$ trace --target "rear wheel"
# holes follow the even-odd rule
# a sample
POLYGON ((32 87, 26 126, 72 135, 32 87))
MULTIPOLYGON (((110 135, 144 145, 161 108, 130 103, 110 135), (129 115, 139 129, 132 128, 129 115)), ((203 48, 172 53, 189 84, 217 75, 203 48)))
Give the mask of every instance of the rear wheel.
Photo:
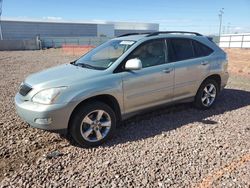
POLYGON ((194 102, 195 106, 201 109, 207 109, 211 107, 215 102, 217 98, 219 90, 219 88, 218 84, 215 80, 209 79, 207 80, 205 80, 201 85, 195 97, 195 101, 194 102))
POLYGON ((116 117, 114 112, 109 106, 104 103, 100 102, 95 102, 93 103, 87 103, 78 109, 73 115, 69 130, 71 135, 73 138, 80 146, 85 147, 90 147, 97 146, 103 143, 112 136, 116 127, 116 117))

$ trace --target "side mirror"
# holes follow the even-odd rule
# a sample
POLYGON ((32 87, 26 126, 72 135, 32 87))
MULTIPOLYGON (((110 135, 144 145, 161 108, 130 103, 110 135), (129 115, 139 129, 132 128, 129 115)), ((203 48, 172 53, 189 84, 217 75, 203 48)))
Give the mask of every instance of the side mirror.
POLYGON ((131 59, 126 62, 125 67, 126 70, 138 70, 142 69, 142 64, 140 59, 136 58, 135 59, 131 59))

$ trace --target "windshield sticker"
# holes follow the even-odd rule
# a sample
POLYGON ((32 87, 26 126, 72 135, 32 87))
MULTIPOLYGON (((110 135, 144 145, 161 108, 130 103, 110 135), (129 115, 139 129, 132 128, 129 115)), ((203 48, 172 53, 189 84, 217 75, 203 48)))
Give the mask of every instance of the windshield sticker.
POLYGON ((121 41, 120 44, 123 45, 131 45, 135 42, 133 41, 121 41))

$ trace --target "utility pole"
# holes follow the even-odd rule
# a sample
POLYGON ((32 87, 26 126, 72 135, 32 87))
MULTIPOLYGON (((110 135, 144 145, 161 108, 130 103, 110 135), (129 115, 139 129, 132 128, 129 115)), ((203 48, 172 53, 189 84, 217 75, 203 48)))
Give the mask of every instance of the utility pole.
POLYGON ((222 23, 222 19, 224 12, 224 8, 223 8, 221 9, 220 9, 219 13, 218 17, 219 15, 219 22, 220 20, 219 29, 219 38, 221 35, 221 29, 222 23))
POLYGON ((0 40, 3 40, 2 32, 1 23, 2 7, 3 0, 0 0, 0 40))
POLYGON ((230 29, 231 25, 230 27, 231 23, 229 22, 228 21, 227 30, 227 34, 231 33, 230 32, 230 29))

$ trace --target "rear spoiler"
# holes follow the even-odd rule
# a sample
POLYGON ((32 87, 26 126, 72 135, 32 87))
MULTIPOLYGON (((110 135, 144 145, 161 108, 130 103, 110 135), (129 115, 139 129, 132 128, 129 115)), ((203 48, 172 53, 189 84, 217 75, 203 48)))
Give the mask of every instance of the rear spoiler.
POLYGON ((207 36, 207 37, 210 41, 214 42, 213 39, 213 37, 207 36))

